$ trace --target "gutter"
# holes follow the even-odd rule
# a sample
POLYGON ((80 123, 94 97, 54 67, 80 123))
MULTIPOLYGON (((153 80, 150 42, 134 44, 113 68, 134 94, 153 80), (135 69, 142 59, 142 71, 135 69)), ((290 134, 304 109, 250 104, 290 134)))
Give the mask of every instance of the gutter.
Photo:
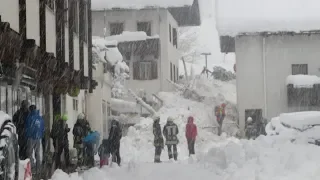
POLYGON ((263 70, 264 87, 264 115, 266 119, 267 117, 268 112, 267 109, 267 90, 266 75, 266 57, 265 42, 265 36, 263 36, 262 43, 262 50, 263 70))

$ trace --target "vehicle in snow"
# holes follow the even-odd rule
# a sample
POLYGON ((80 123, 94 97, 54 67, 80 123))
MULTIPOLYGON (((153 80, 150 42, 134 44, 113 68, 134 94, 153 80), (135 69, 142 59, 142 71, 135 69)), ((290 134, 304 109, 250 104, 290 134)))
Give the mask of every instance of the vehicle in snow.
POLYGON ((0 111, 0 180, 18 180, 19 174, 19 162, 18 141, 16 132, 16 128, 12 122, 12 118, 9 115, 2 111, 0 111))

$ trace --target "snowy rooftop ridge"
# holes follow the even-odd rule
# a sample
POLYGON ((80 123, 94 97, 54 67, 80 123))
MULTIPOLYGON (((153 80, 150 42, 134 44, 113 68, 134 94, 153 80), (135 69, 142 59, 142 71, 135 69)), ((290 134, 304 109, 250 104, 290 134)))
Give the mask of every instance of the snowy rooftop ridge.
POLYGON ((179 7, 190 6, 193 4, 193 0, 92 0, 92 10, 100 10, 117 8, 126 9, 134 9, 153 8, 160 8, 179 7))
POLYGON ((216 0, 216 7, 217 11, 216 14, 217 30, 221 36, 236 36, 240 34, 247 33, 272 32, 277 32, 281 31, 286 32, 294 32, 315 31, 320 29, 320 12, 317 8, 320 4, 320 0, 307 0, 309 1, 301 0, 267 0, 269 1, 261 0, 216 0))
POLYGON ((287 85, 291 84, 296 88, 312 88, 314 84, 320 84, 320 77, 313 75, 289 75, 286 80, 286 83, 287 85))

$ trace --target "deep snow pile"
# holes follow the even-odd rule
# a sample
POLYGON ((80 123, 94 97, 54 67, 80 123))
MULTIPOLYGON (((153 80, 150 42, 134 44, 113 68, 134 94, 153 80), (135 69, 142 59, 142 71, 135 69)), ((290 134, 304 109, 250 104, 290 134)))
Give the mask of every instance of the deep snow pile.
POLYGON ((292 140, 304 142, 314 142, 314 140, 320 139, 320 112, 318 111, 306 111, 306 112, 284 113, 282 114, 278 117, 272 118, 272 120, 268 123, 266 127, 266 131, 268 135, 277 135, 282 138, 292 140))
POLYGON ((286 84, 288 85, 291 84, 296 88, 312 88, 314 84, 320 84, 320 77, 313 75, 302 75, 298 74, 300 75, 289 75, 286 80, 286 84))

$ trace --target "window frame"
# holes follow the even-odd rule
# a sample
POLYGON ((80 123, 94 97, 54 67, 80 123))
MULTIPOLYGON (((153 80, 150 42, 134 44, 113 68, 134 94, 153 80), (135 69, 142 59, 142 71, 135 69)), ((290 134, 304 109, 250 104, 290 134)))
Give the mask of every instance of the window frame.
POLYGON ((146 33, 148 35, 146 36, 151 36, 152 34, 152 22, 150 21, 138 21, 136 25, 137 25, 137 31, 142 31, 146 33), (146 24, 147 26, 145 30, 142 28, 143 29, 139 29, 139 25, 141 25, 140 27, 146 24))
POLYGON ((291 67, 291 74, 294 75, 298 75, 300 74, 304 75, 308 75, 308 64, 292 64, 291 67), (297 70, 300 72, 295 72, 297 70), (307 72, 302 72, 304 70, 307 72))
POLYGON ((109 25, 109 29, 110 33, 109 31, 110 36, 118 35, 122 34, 125 28, 125 23, 123 22, 110 22, 109 25), (114 25, 122 25, 122 30, 119 31, 115 33, 113 33, 113 29, 117 29, 119 28, 115 28, 111 27, 114 25))
POLYGON ((172 28, 170 23, 169 25, 169 41, 171 44, 172 40, 172 28))
POLYGON ((151 80, 152 78, 152 62, 150 61, 140 61, 139 64, 139 74, 140 80, 151 80))

